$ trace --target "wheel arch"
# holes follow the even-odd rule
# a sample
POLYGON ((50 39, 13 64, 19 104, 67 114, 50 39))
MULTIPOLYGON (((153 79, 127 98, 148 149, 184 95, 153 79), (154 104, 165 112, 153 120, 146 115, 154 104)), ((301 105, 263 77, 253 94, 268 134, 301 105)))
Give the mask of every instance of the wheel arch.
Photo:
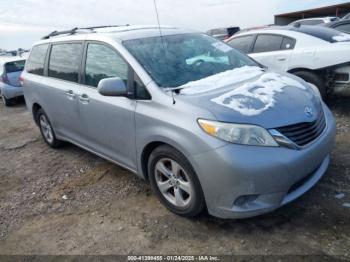
POLYGON ((162 145, 166 145, 171 147, 183 154, 190 161, 188 157, 188 152, 182 147, 175 142, 165 138, 159 138, 153 141, 150 141, 144 145, 140 151, 139 160, 139 170, 141 171, 139 175, 147 181, 149 180, 148 167, 148 161, 151 154, 156 148, 162 145))
POLYGON ((38 110, 42 108, 42 106, 40 104, 36 103, 35 102, 32 106, 32 112, 33 118, 36 124, 38 125, 37 116, 36 118, 38 110))
POLYGON ((299 68, 294 68, 287 71, 289 73, 293 74, 297 72, 304 71, 305 71, 313 73, 317 73, 318 70, 308 69, 310 68, 297 67, 299 68))

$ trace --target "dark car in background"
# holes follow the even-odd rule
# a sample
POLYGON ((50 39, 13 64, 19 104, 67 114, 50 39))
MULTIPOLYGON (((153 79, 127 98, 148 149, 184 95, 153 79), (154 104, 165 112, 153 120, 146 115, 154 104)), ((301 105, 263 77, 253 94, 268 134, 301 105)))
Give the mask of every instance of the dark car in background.
POLYGON ((233 35, 239 31, 240 31, 240 27, 229 27, 227 28, 219 28, 208 30, 206 33, 220 40, 225 40, 229 38, 233 35))

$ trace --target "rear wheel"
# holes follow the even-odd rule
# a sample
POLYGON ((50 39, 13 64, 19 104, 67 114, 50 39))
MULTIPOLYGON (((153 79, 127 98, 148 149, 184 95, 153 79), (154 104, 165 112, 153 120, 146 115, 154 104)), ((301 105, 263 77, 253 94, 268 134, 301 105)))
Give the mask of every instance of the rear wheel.
POLYGON ((312 72, 306 71, 298 71, 293 74, 312 84, 316 86, 318 89, 321 95, 323 100, 326 100, 327 96, 327 87, 324 80, 319 76, 316 74, 312 72))
POLYGON ((204 196, 198 179, 192 167, 185 156, 170 146, 165 145, 157 148, 151 153, 148 164, 149 177, 152 189, 160 200, 168 209, 176 214, 189 217, 195 216, 202 212, 205 206, 204 196))
POLYGON ((2 96, 2 100, 4 101, 4 105, 7 107, 14 105, 13 104, 13 99, 7 99, 3 94, 2 96))
POLYGON ((57 148, 61 146, 63 143, 62 141, 57 139, 55 133, 49 120, 47 116, 43 110, 41 109, 40 108, 37 112, 36 117, 37 122, 40 129, 40 131, 44 140, 49 146, 53 148, 57 148))

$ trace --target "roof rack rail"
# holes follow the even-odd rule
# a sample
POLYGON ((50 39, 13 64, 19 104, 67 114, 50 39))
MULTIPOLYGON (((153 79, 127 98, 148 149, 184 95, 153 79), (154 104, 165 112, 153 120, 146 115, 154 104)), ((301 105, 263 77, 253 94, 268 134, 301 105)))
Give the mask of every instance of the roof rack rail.
POLYGON ((49 39, 51 37, 60 35, 65 34, 73 34, 80 28, 76 27, 70 30, 60 31, 54 31, 47 35, 42 38, 43 39, 49 39))
POLYGON ((48 39, 51 37, 52 37, 65 34, 69 35, 73 35, 74 34, 79 30, 91 30, 103 28, 118 27, 125 26, 129 26, 129 24, 125 24, 127 25, 110 25, 98 26, 88 27, 80 28, 76 27, 70 30, 58 31, 54 31, 47 35, 41 38, 44 40, 44 39, 48 39))
POLYGON ((108 25, 96 26, 81 28, 78 29, 89 30, 104 28, 117 27, 127 26, 130 26, 130 24, 127 24, 123 25, 108 25))

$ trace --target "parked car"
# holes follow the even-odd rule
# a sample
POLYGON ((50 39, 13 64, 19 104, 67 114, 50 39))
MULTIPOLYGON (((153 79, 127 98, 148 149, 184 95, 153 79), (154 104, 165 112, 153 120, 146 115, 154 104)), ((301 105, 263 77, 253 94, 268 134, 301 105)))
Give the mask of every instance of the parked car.
POLYGON ((227 43, 233 47, 247 54, 260 63, 273 69, 291 73, 317 86, 323 98, 326 99, 328 93, 333 93, 343 95, 350 95, 350 35, 331 29, 318 26, 298 26, 296 27, 277 27, 269 29, 253 31, 236 35, 227 40, 227 43))
POLYGON ((229 27, 227 28, 220 28, 212 29, 208 31, 207 30, 207 35, 208 34, 220 40, 224 40, 227 39, 239 31, 240 31, 240 27, 229 27))
POLYGON ((350 34, 350 20, 339 20, 341 21, 331 22, 333 23, 323 24, 322 26, 328 27, 346 33, 350 34))
POLYGON ((334 22, 339 20, 339 18, 337 17, 322 17, 318 18, 313 18, 301 19, 293 22, 288 25, 290 26, 294 26, 298 24, 301 25, 307 25, 311 26, 316 25, 321 25, 321 24, 334 22))
POLYGON ((149 182, 154 192, 165 206, 174 213, 186 216, 194 216, 206 208, 211 215, 226 218, 240 218, 254 216, 271 211, 292 201, 307 192, 324 174, 329 164, 329 155, 335 139, 335 123, 331 112, 322 101, 316 88, 300 79, 288 74, 275 72, 262 67, 250 58, 222 42, 205 34, 194 31, 162 26, 160 36, 159 27, 123 26, 104 29, 74 29, 63 33, 54 32, 34 45, 22 76, 27 106, 48 145, 55 148, 68 141, 130 170, 149 182))
POLYGON ((23 96, 23 90, 20 81, 20 76, 24 68, 25 60, 21 57, 7 57, 3 58, 0 58, 0 86, 1 96, 4 102, 5 106, 11 106, 17 98, 23 96))
POLYGON ((350 19, 350 13, 349 13, 345 15, 339 20, 346 20, 350 19))

